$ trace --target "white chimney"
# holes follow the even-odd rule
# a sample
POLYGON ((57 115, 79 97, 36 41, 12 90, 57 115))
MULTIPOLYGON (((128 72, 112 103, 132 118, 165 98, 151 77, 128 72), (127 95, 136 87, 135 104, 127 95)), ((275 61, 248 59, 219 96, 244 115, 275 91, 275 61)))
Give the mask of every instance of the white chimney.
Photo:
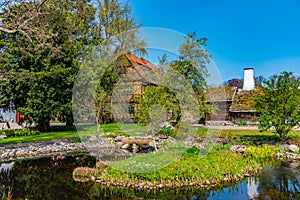
POLYGON ((254 74, 254 69, 252 68, 244 68, 244 79, 243 90, 253 90, 255 89, 254 74))

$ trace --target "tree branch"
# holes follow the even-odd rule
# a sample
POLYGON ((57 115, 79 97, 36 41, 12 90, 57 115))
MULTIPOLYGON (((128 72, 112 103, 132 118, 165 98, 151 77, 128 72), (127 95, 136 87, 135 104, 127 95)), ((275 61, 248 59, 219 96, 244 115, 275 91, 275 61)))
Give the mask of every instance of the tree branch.
POLYGON ((18 31, 15 29, 11 30, 0 26, 0 31, 7 33, 12 34, 16 33, 18 31))

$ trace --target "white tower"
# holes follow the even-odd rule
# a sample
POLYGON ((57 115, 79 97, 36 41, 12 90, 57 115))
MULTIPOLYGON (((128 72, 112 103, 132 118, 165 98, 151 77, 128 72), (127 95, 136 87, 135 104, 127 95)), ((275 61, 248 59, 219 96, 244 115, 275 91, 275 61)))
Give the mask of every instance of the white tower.
POLYGON ((253 90, 255 89, 254 74, 254 69, 252 68, 244 68, 244 79, 243 90, 253 90))

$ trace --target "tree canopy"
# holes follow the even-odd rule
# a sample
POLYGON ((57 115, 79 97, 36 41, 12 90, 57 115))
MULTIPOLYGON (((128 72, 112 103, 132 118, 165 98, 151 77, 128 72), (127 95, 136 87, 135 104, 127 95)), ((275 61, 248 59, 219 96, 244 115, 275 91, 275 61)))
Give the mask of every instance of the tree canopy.
POLYGON ((184 42, 180 46, 178 50, 179 56, 177 60, 168 61, 167 57, 165 54, 158 60, 160 61, 159 68, 165 72, 161 79, 165 79, 159 83, 162 85, 145 87, 144 96, 140 101, 139 110, 135 113, 140 119, 142 123, 147 123, 150 121, 149 110, 152 106, 158 104, 164 108, 166 112, 172 115, 171 120, 178 122, 180 121, 182 116, 185 115, 198 120, 203 116, 205 112, 210 112, 210 108, 206 103, 205 91, 207 88, 206 78, 209 76, 206 65, 209 63, 210 56, 208 52, 204 47, 206 44, 207 38, 197 38, 195 33, 190 33, 184 38, 184 42), (197 100, 196 105, 188 99, 193 99, 192 95, 197 100), (190 91, 187 86, 192 86, 190 91), (188 114, 184 112, 188 110, 188 114))
POLYGON ((264 130, 269 129, 274 126, 276 134, 278 134, 281 139, 284 139, 293 127, 299 124, 300 120, 300 79, 293 76, 293 72, 283 72, 278 75, 274 75, 268 80, 264 81, 264 83, 261 87, 262 91, 260 95, 256 98, 255 108, 260 117, 259 123, 259 127, 264 130))
POLYGON ((54 116, 60 117, 65 121, 72 123, 72 108, 71 104, 73 83, 80 65, 80 61, 88 50, 88 45, 91 41, 93 30, 92 26, 95 14, 95 10, 87 0, 66 1, 55 0, 51 1, 27 1, 11 4, 5 7, 1 12, 1 26, 12 30, 18 26, 17 31, 12 32, 3 30, 5 31, 0 32, 0 58, 2 79, 1 86, 1 103, 8 105, 12 102, 16 110, 25 116, 27 122, 36 121, 41 131, 48 131, 50 119, 54 116), (25 17, 27 21, 23 25, 18 25, 20 16, 25 17), (32 20, 32 16, 39 18, 32 20), (22 29, 25 25, 30 27, 22 29))

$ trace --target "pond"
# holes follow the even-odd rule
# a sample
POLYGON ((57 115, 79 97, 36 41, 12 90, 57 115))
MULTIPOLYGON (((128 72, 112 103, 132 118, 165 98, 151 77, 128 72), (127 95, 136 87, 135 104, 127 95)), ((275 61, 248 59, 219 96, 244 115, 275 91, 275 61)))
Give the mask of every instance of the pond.
POLYGON ((13 199, 44 200, 83 199, 176 199, 189 199, 193 200, 204 199, 214 200, 219 199, 276 199, 300 199, 300 165, 296 162, 284 162, 278 165, 264 167, 260 176, 247 178, 237 184, 225 187, 221 189, 207 190, 192 188, 181 190, 163 191, 140 191, 132 189, 110 188, 106 188, 92 182, 77 182, 73 180, 72 173, 76 167, 85 166, 94 167, 96 162, 95 158, 85 155, 75 156, 55 156, 44 158, 28 160, 16 161, 8 163, 1 163, 0 168, 0 200, 9 191, 12 195, 13 199))

